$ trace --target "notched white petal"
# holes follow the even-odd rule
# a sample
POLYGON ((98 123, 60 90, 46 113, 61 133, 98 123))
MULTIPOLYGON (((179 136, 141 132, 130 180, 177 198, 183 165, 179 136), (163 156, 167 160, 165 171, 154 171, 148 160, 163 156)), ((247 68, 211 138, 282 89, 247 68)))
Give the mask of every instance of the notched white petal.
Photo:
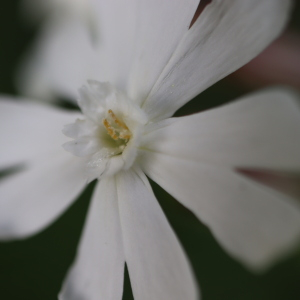
POLYGON ((118 203, 117 192, 114 179, 103 179, 97 185, 95 189, 82 235, 75 261, 66 278, 59 296, 59 300, 122 300, 124 266, 125 262, 120 221, 118 210, 118 203))
POLYGON ((166 218, 153 193, 146 177, 142 172, 130 170, 126 172, 121 172, 116 176, 117 188, 119 200, 119 210, 122 229, 125 257, 131 281, 134 299, 151 300, 157 299, 162 300, 194 300, 199 299, 199 294, 197 285, 194 278, 192 270, 185 254, 178 240, 166 218))
POLYGON ((220 0, 213 0, 204 10, 197 20, 184 36, 163 70, 142 107, 151 116, 151 120, 161 120, 174 114, 176 110, 208 87, 245 64, 261 52, 272 40, 276 38, 287 22, 292 1, 272 0, 230 0, 226 1, 220 0))
POLYGON ((185 157, 190 160, 201 162, 208 162, 214 165, 225 166, 231 168, 260 168, 290 171, 296 171, 300 169, 300 102, 296 94, 286 89, 268 89, 244 97, 239 101, 197 114, 178 118, 173 118, 159 122, 155 126, 151 125, 147 126, 147 133, 144 138, 143 146, 157 152, 178 157, 185 157))
POLYGON ((159 184, 174 197, 198 216, 201 221, 209 227, 216 238, 220 243, 231 255, 239 260, 251 269, 259 270, 267 267, 284 254, 288 253, 300 243, 300 211, 291 199, 284 195, 249 180, 224 167, 218 167, 201 162, 152 152, 148 152, 145 156, 143 162, 144 169, 147 175, 159 184))
POLYGON ((82 172, 84 164, 73 156, 60 149, 57 153, 45 156, 44 160, 29 166, 28 168, 5 179, 0 181, 0 238, 3 240, 9 240, 19 238, 24 238, 37 233, 46 227, 64 211, 77 197, 84 187, 86 182, 82 172))

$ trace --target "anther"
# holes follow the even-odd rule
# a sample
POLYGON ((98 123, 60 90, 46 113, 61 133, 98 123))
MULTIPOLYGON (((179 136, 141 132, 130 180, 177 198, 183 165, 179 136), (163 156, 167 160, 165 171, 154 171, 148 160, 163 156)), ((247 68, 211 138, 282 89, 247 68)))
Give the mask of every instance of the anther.
POLYGON ((116 124, 122 128, 126 130, 129 130, 125 123, 118 119, 114 113, 110 108, 108 111, 108 112, 111 117, 115 123, 116 124))
POLYGON ((115 140, 121 139, 127 141, 131 138, 131 133, 129 129, 125 123, 117 117, 111 109, 109 109, 108 112, 108 118, 103 119, 103 124, 106 129, 108 134, 115 140))
POLYGON ((104 125, 109 135, 115 140, 119 139, 118 138, 118 137, 115 130, 111 125, 107 119, 104 119, 103 121, 103 125, 104 125))

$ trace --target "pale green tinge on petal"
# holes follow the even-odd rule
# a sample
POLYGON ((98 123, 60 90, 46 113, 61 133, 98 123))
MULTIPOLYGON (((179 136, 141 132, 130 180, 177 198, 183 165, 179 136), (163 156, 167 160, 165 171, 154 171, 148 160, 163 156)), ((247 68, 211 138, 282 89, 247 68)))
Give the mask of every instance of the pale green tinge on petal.
POLYGON ((134 297, 137 300, 151 300, 155 299, 174 300, 194 300, 198 299, 198 291, 191 269, 184 252, 160 207, 153 193, 146 177, 142 172, 130 170, 132 171, 120 172, 117 176, 117 184, 119 207, 123 238, 125 257, 131 281, 134 297))
POLYGON ((179 108, 208 87, 245 64, 257 55, 280 33, 288 18, 291 5, 291 1, 273 0, 226 0, 213 0, 205 9, 192 27, 186 34, 177 48, 169 62, 158 79, 143 107, 152 119, 163 119, 170 116, 179 108))
POLYGON ((62 149, 60 151, 50 155, 45 156, 43 161, 28 166, 28 168, 16 174, 10 176, 0 181, 0 239, 7 240, 25 238, 42 230, 57 218, 79 195, 86 183, 82 170, 84 166, 82 162, 62 149))
POLYGON ((263 91, 244 97, 239 101, 200 113, 189 116, 169 119, 156 124, 150 125, 145 136, 144 147, 157 152, 201 162, 232 168, 261 168, 285 171, 300 170, 300 102, 298 96, 289 90, 276 88, 263 91))
POLYGON ((300 241, 300 208, 288 197, 243 177, 231 170, 206 164, 198 161, 188 160, 184 157, 180 158, 154 152, 147 152, 143 161, 143 165, 145 172, 168 192, 196 215, 202 222, 208 226, 216 238, 226 251, 248 267, 255 270, 265 268, 275 261, 282 255, 294 248, 300 241))
POLYGON ((76 259, 66 278, 59 296, 59 300, 122 300, 124 268, 125 262, 122 240, 118 207, 117 191, 114 178, 100 180, 96 187, 86 221, 76 259))

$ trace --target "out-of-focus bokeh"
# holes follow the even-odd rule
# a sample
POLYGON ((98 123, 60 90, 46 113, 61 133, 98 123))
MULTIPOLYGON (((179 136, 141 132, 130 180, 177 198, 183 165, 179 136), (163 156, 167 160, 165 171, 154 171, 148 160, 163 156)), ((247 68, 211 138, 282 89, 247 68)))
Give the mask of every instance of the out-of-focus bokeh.
MULTIPOLYGON (((289 256, 284 258, 266 272, 261 274, 251 273, 225 253, 205 226, 200 223, 192 214, 153 182, 155 193, 169 220, 182 242, 191 261, 201 288, 203 300, 268 300, 300 300, 300 248, 289 256)), ((93 182, 83 193, 75 204, 54 224, 39 234, 27 240, 0 244, 0 299, 9 300, 56 300, 63 279, 74 257, 93 187, 93 182)), ((300 3, 296 2, 290 24, 282 36, 271 45, 258 57, 238 71, 213 86, 178 111, 177 115, 189 114, 223 104, 249 92, 274 84, 289 85, 300 91, 300 3)), ((18 95, 15 83, 16 71, 22 58, 36 37, 44 20, 33 15, 31 20, 22 13, 20 0, 10 0, 1 2, 0 21, 0 93, 18 95)), ((298 196, 300 192, 300 174, 285 174, 270 172, 270 170, 241 170, 244 174, 280 190, 298 196)), ((123 300, 133 300, 128 276, 126 272, 123 300)))

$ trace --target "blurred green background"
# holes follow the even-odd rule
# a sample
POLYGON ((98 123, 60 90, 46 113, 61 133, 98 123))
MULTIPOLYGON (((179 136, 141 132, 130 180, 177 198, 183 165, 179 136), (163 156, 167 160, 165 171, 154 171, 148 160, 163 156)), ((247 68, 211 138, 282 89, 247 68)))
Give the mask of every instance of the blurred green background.
MULTIPOLYGON (((300 250, 292 255, 283 259, 266 272, 262 274, 255 274, 248 271, 224 252, 215 240, 207 228, 186 209, 153 182, 152 185, 156 195, 171 224, 178 235, 191 261, 201 288, 203 300, 264 300, 268 299, 277 300, 300 300, 300 250)), ((60 286, 68 268, 73 261, 94 184, 92 182, 69 210, 51 226, 39 234, 27 240, 7 243, 0 243, 0 299, 7 300, 56 300, 60 286)), ((0 93, 18 95, 14 83, 14 74, 22 56, 35 37, 39 29, 38 24, 27 24, 20 14, 19 1, 15 0, 1 1, 0 16, 0 93)), ((206 109, 232 100, 241 95, 245 94, 249 89, 235 83, 231 80, 225 79, 210 88, 180 110, 177 114, 182 115, 206 109)), ((299 20, 300 4, 296 4, 290 26, 299 32, 300 24, 299 20)), ((129 277, 126 271, 123 300, 133 299, 130 286, 129 277)))

